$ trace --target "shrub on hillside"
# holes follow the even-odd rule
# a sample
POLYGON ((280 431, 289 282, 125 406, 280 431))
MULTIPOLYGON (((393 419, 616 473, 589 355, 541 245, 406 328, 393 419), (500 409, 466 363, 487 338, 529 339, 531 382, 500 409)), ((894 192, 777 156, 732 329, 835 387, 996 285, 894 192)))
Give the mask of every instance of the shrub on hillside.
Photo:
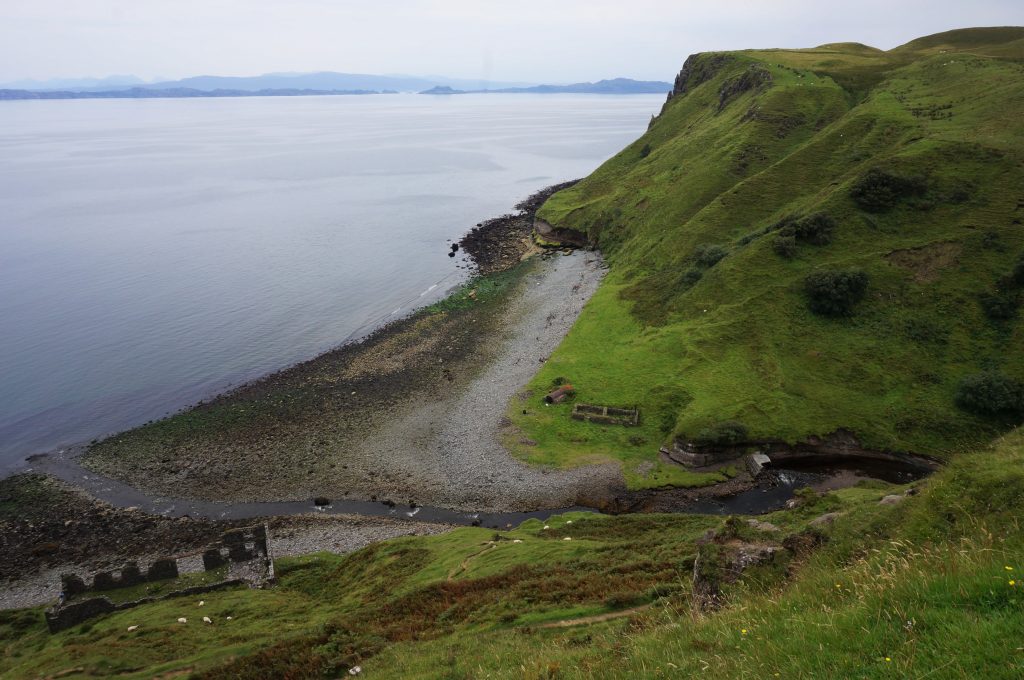
POLYGON ((797 249, 796 237, 792 235, 780 235, 775 236, 772 242, 772 248, 775 253, 781 257, 788 259, 792 258, 796 255, 797 249))
POLYGON ((686 290, 696 284, 703 276, 703 272, 698 269, 691 268, 685 271, 684 271, 680 279, 680 284, 683 290, 686 290))
POLYGON ((707 268, 712 267, 725 257, 729 253, 725 249, 717 245, 713 245, 703 244, 696 249, 694 256, 695 262, 700 266, 707 268))
POLYGON ((788 259, 794 257, 797 251, 798 242, 819 246, 823 246, 831 243, 836 224, 835 220, 827 214, 818 212, 805 217, 788 216, 771 226, 769 230, 778 233, 772 244, 773 251, 780 256, 788 259))
POLYGON ((652 150, 650 144, 646 143, 641 149, 639 154, 641 158, 645 158, 649 156, 652 150))
POLYGON ((903 198, 923 194, 926 188, 926 182, 921 178, 913 177, 909 178, 892 174, 877 168, 872 168, 854 184, 850 192, 851 198, 863 209, 869 212, 884 212, 894 208, 903 198))
POLYGON ((1011 283, 1020 286, 1024 286, 1024 252, 1018 258, 1010 274, 1011 283))
POLYGON ((981 295, 979 299, 982 308, 988 318, 996 321, 1000 321, 1012 319, 1016 316, 1021 303, 1020 293, 1010 290, 1002 290, 991 293, 981 295))
POLYGON ((999 372, 987 371, 968 376, 961 381, 955 396, 955 403, 963 409, 980 415, 1021 417, 1024 413, 1024 384, 999 372))
POLYGON ((782 218, 764 231, 769 232, 777 232, 790 235, 794 234, 792 228, 798 219, 798 217, 794 215, 789 215, 782 218))
POLYGON ((748 429, 744 424, 737 421, 723 421, 702 430, 697 435, 694 439, 694 443, 703 446, 727 446, 739 444, 747 440, 748 434, 748 429))
POLYGON ((989 250, 1002 251, 1004 246, 1001 238, 998 232, 992 230, 988 230, 982 234, 981 243, 982 247, 989 250))
POLYGON ((822 213, 816 213, 800 219, 792 225, 795 237, 799 240, 815 245, 826 245, 832 242, 832 235, 836 225, 835 220, 826 214, 822 213))
POLYGON ((866 292, 868 284, 868 275, 861 270, 830 270, 812 273, 804 279, 804 288, 810 310, 817 314, 828 316, 845 316, 850 314, 856 304, 862 300, 866 292))

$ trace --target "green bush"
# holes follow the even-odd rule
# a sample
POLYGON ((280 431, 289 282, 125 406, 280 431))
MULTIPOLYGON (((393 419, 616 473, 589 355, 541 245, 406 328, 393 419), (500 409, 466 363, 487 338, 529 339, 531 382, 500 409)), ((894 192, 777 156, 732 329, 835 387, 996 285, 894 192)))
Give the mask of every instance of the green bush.
POLYGON ((832 235, 836 225, 835 220, 824 213, 817 213, 797 220, 792 226, 796 238, 801 241, 820 246, 829 244, 832 240, 832 235))
POLYGON ((799 217, 791 215, 786 217, 769 227, 768 231, 773 231, 778 234, 772 244, 773 250, 779 255, 785 258, 791 258, 795 255, 798 241, 818 246, 823 246, 831 243, 836 225, 835 220, 827 214, 821 213, 815 213, 809 216, 799 217))
POLYGON ((1011 282, 1016 285, 1024 286, 1024 252, 1018 258, 1011 272, 1010 277, 1011 282))
POLYGON ((988 294, 981 295, 979 299, 981 306, 987 317, 993 320, 999 321, 1013 319, 1016 315, 1021 303, 1019 292, 1003 290, 988 294))
POLYGON ((804 279, 804 288, 810 310, 817 314, 827 316, 846 316, 852 313, 854 306, 864 298, 868 284, 868 275, 862 271, 856 270, 830 270, 812 273, 804 279))
POLYGON ((992 230, 988 230, 982 234, 981 243, 983 248, 990 250, 1001 251, 1003 250, 1003 242, 998 232, 992 230))
POLYGON ((685 271, 681 276, 680 283, 684 290, 696 284, 703 276, 703 272, 698 269, 691 268, 685 271))
POLYGON ((748 434, 748 429, 744 424, 737 421, 723 421, 702 430, 697 435, 694 439, 694 443, 703 446, 722 446, 739 444, 747 440, 748 434))
POLYGON ((697 248, 694 255, 694 259, 697 264, 702 267, 709 268, 716 264, 725 257, 729 253, 725 249, 717 245, 713 245, 703 244, 697 248))
POLYGON ((1007 416, 1018 417, 1024 415, 1024 384, 997 371, 986 371, 965 377, 956 391, 955 403, 963 409, 980 415, 993 416, 1007 416))
POLYGON ((652 150, 650 144, 648 143, 641 148, 640 153, 640 158, 645 158, 649 156, 652 150))
POLYGON ((877 213, 888 211, 894 207, 904 198, 923 194, 926 188, 926 182, 921 178, 908 178, 889 173, 878 168, 872 168, 851 187, 850 195, 857 205, 866 211, 877 213))
POLYGON ((790 235, 794 233, 792 228, 798 220, 798 217, 794 215, 787 215, 767 228, 765 232, 778 232, 790 235))
POLYGON ((797 251, 797 245, 795 236, 791 235, 784 235, 780 234, 773 239, 772 244, 772 248, 775 253, 781 257, 788 259, 793 258, 797 251))

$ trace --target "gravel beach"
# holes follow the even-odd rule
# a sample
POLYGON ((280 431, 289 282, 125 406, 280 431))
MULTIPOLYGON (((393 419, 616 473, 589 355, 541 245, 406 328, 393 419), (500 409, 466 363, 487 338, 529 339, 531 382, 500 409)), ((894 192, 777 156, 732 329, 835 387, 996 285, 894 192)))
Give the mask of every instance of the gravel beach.
POLYGON ((537 509, 573 505, 586 498, 606 496, 623 486, 618 464, 595 465, 569 470, 553 470, 529 466, 512 457, 498 439, 508 401, 533 376, 542 361, 557 347, 602 279, 605 269, 597 254, 579 251, 539 261, 505 316, 505 325, 492 341, 498 344, 497 358, 460 391, 441 401, 413 406, 358 449, 358 458, 369 466, 382 459, 412 482, 407 491, 424 504, 492 511, 537 509))

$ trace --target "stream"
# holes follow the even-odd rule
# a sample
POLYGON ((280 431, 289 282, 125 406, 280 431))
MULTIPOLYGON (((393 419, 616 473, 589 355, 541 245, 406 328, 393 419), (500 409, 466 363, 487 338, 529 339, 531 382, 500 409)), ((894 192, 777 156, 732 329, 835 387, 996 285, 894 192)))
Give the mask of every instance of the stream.
MULTIPOLYGON (((498 529, 511 528, 528 519, 542 520, 569 512, 601 512, 596 508, 581 506, 563 507, 521 512, 477 512, 437 507, 399 504, 386 500, 331 499, 327 505, 318 506, 312 501, 238 502, 226 503, 150 495, 116 480, 91 472, 80 465, 71 451, 30 457, 27 471, 48 474, 83 490, 98 500, 120 508, 137 508, 150 514, 171 517, 187 516, 215 520, 234 520, 273 516, 286 516, 315 513, 377 517, 462 526, 482 526, 498 529)), ((810 487, 818 491, 829 491, 853 486, 863 481, 872 479, 899 484, 909 483, 926 475, 927 471, 911 466, 868 460, 849 460, 819 464, 803 461, 787 461, 785 468, 769 469, 760 476, 756 487, 728 496, 702 498, 676 508, 675 512, 690 514, 734 515, 758 515, 781 509, 799 488, 810 487)))

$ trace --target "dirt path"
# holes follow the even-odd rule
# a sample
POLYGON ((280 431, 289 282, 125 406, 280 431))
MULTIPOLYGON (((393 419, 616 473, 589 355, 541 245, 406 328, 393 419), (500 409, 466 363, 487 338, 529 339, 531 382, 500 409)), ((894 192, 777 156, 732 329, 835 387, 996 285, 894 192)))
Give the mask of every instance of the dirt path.
POLYGON ((646 610, 650 609, 652 605, 648 604, 625 610, 590 616, 563 620, 539 625, 538 628, 557 628, 570 627, 580 625, 587 625, 630 616, 646 610))
POLYGON ((470 562, 471 562, 478 557, 496 548, 497 544, 492 542, 487 544, 484 548, 464 558, 457 567, 453 568, 448 574, 446 579, 449 583, 459 575, 464 573, 468 570, 470 562))

